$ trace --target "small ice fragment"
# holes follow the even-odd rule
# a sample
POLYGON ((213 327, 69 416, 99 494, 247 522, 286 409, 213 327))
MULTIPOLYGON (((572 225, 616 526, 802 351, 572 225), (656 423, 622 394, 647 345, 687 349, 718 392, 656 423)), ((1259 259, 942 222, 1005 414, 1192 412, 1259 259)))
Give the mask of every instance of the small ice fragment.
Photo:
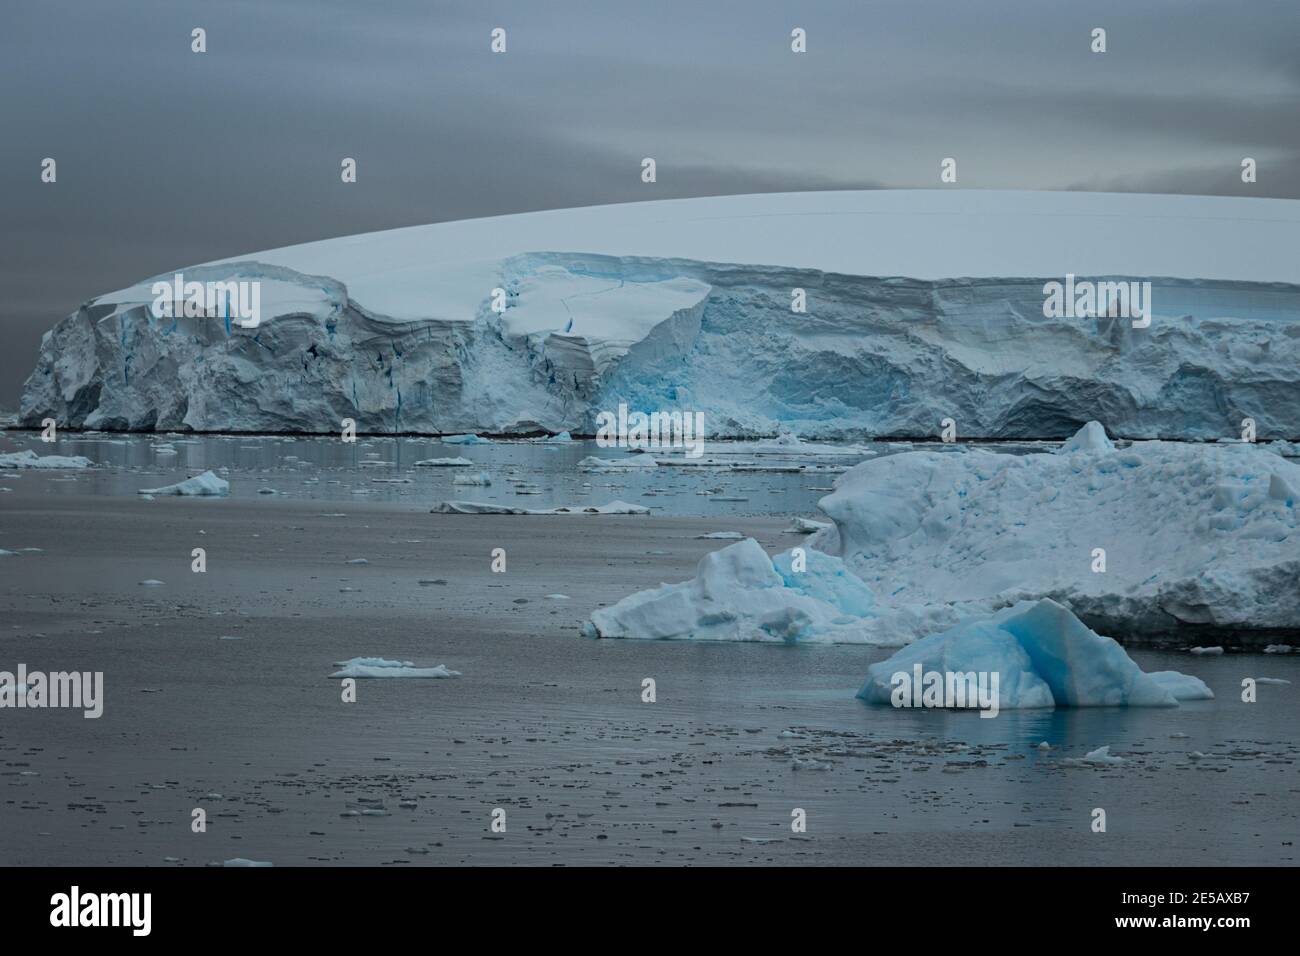
POLYGON ((384 679, 399 678, 449 678, 461 676, 460 672, 451 671, 444 665, 426 668, 415 667, 410 661, 398 661, 372 657, 360 657, 334 663, 340 670, 330 675, 333 678, 384 679))
POLYGON ((1082 758, 1085 762, 1097 764, 1105 764, 1110 765, 1124 762, 1123 758, 1116 756, 1110 754, 1110 745, 1105 745, 1097 749, 1088 753, 1082 758))
POLYGON ((210 470, 175 484, 158 488, 140 489, 137 494, 146 495, 210 496, 224 496, 229 494, 229 483, 210 470))

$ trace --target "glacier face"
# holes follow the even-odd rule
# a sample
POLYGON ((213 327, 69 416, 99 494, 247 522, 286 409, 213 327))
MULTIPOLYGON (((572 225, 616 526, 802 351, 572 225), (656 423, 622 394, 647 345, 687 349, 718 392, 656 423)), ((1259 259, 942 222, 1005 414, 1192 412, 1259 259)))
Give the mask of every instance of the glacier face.
POLYGON ((826 438, 935 434, 943 418, 955 419, 959 437, 1063 437, 1095 418, 1124 438, 1210 438, 1239 435, 1242 418, 1254 418, 1260 438, 1300 438, 1300 273, 1271 250, 1235 249, 1230 243, 1300 237, 1300 216, 1284 201, 1028 194, 823 193, 646 203, 452 223, 320 242, 182 270, 186 280, 261 282, 263 321, 251 330, 218 318, 155 318, 150 281, 88 302, 47 334, 22 399, 21 421, 100 429, 334 432, 346 417, 368 432, 596 432, 596 414, 617 409, 702 411, 711 437, 784 433, 826 438), (1152 280, 1153 321, 1143 330, 1124 319, 1045 318, 1043 286, 1070 272, 1096 279, 1120 275, 1152 280), (793 289, 806 290, 807 313, 791 311, 793 289), (493 310, 494 289, 504 290, 504 312, 493 310))

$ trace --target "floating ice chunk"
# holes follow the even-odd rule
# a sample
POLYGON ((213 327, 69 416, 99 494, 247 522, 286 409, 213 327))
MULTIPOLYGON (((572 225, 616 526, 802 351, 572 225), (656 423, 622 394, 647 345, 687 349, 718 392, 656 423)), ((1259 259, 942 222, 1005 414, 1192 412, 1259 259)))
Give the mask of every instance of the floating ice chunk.
POLYGON ((651 513, 649 508, 616 500, 606 505, 598 506, 566 506, 549 509, 532 509, 482 502, 454 500, 442 502, 431 510, 431 513, 517 515, 643 515, 651 513))
POLYGON ((223 867, 245 868, 250 867, 272 867, 274 863, 261 861, 257 861, 245 858, 232 858, 221 863, 223 867))
POLYGON ((39 456, 30 450, 0 454, 0 469, 82 469, 92 467, 95 463, 83 456, 65 456, 55 455, 39 456))
POLYGON ((834 766, 832 763, 814 758, 807 758, 805 759, 796 757, 792 759, 791 769, 805 771, 830 771, 834 766))
MULTIPOLYGON (((970 618, 943 632, 926 637, 869 667, 867 677, 857 696, 871 704, 893 704, 894 675, 901 672, 910 680, 915 668, 944 675, 998 674, 998 709, 1053 707, 1118 706, 1176 706, 1180 699, 1211 699, 1212 693, 1199 679, 1171 672, 1143 673, 1116 641, 1093 633, 1066 608, 1049 599, 1022 603, 985 617, 970 618)), ((968 700, 967 707, 979 705, 968 700)))
POLYGON ((1196 655, 1215 656, 1224 654, 1225 650, 1222 646, 1196 646, 1189 649, 1190 653, 1196 655))
POLYGON ((711 540, 743 540, 746 536, 740 532, 732 531, 718 531, 694 536, 696 539, 711 540))
POLYGON ((224 496, 229 494, 229 483, 210 470, 199 475, 169 486, 150 489, 140 489, 137 494, 146 495, 207 496, 224 496))
POLYGON ((469 445, 488 444, 493 443, 491 439, 480 436, 476 434, 462 434, 458 435, 443 436, 440 440, 445 444, 462 445, 469 445))
POLYGON ((1104 765, 1113 765, 1123 763, 1125 759, 1110 754, 1110 745, 1105 745, 1086 754, 1082 759, 1083 762, 1104 765))
POLYGON ((1280 685, 1289 686, 1292 681, 1276 678, 1260 677, 1251 678, 1256 684, 1275 685, 1280 685))
POLYGON ((569 431, 564 431, 557 434, 545 437, 539 440, 540 443, 571 443, 573 440, 569 431))
POLYGON ((381 679, 398 678, 425 679, 459 677, 461 672, 451 671, 444 664, 433 667, 416 667, 412 662, 391 660, 374 657, 359 657, 334 664, 341 669, 329 676, 333 678, 381 679))
POLYGON ((462 457, 451 457, 449 458, 435 458, 416 461, 413 466, 420 467, 469 467, 475 464, 473 461, 462 457))
POLYGON ((814 642, 852 642, 859 639, 860 618, 871 612, 872 596, 866 585, 846 570, 840 560, 816 551, 807 553, 807 570, 792 573, 789 552, 772 560, 755 540, 750 538, 702 557, 694 579, 633 594, 610 607, 595 610, 586 629, 591 636, 615 638, 814 642))
POLYGON ((1076 452, 1091 452, 1100 453, 1114 451, 1114 446, 1107 436, 1104 428, 1098 421, 1089 421, 1070 439, 1057 450, 1057 454, 1070 454, 1076 452))
POLYGON ((591 456, 582 459, 578 464, 578 472, 623 471, 658 468, 657 460, 649 455, 640 454, 617 459, 607 459, 591 456))
POLYGON ((830 523, 817 521, 800 517, 794 517, 792 521, 791 527, 787 529, 785 533, 810 534, 832 527, 830 523))
POLYGON ((139 582, 139 586, 154 587, 163 586, 165 582, 155 579, 147 579, 139 582))
POLYGON ((452 482, 455 485, 490 486, 492 483, 491 475, 485 471, 479 471, 474 473, 458 473, 453 477, 452 482))
POLYGON ((1264 653, 1269 654, 1284 654, 1291 653, 1293 649, 1292 645, 1280 644, 1269 644, 1264 649, 1264 653))

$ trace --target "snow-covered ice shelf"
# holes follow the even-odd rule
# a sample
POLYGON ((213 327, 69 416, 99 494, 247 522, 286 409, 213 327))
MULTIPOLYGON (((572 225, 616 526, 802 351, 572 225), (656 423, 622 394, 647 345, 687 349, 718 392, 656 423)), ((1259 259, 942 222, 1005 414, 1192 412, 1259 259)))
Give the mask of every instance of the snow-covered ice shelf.
POLYGON ((943 417, 956 419, 962 437, 1062 437, 1096 417, 1121 436, 1210 439, 1238 433, 1242 417, 1254 418, 1261 438, 1300 438, 1300 205, 1284 200, 995 191, 866 191, 724 197, 592 207, 408 228, 277 249, 182 270, 187 281, 260 281, 262 323, 250 330, 217 318, 154 318, 150 280, 90 301, 48 333, 22 399, 21 421, 101 429, 337 432, 348 417, 363 431, 445 433, 548 431, 595 434, 597 413, 618 408, 701 412, 710 436, 794 435, 816 438, 935 434, 943 417), (1121 320, 1045 319, 1043 284, 1067 275, 1151 279, 1154 320, 1145 330, 1121 320), (807 313, 790 310, 795 287, 807 292, 807 313), (492 310, 494 288, 505 292, 505 312, 492 310))

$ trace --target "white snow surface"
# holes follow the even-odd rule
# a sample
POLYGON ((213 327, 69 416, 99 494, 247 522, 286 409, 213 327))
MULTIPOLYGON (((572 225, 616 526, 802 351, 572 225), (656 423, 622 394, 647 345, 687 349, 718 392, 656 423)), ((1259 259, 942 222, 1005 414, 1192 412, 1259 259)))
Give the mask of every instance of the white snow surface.
MULTIPOLYGON (((868 668, 867 677, 857 696, 870 703, 890 705, 894 688, 893 675, 903 672, 910 688, 916 664, 922 673, 957 674, 998 674, 999 709, 1106 706, 1177 706, 1179 700, 1210 699, 1213 694, 1200 679, 1175 672, 1144 673, 1115 640, 1095 634, 1066 608, 1049 599, 1022 603, 989 616, 970 618, 945 631, 921 639, 868 668)), ((977 707, 977 700, 968 700, 966 706, 977 707)))
POLYGON ((703 412, 710 436, 860 437, 864 434, 933 435, 939 408, 972 437, 1063 437, 1087 419, 1101 417, 1121 437, 1220 438, 1253 415, 1261 438, 1300 438, 1300 286, 1300 203, 1284 200, 1069 193, 934 190, 791 193, 634 203, 421 226, 287 247, 180 270, 188 281, 260 281, 263 319, 255 330, 213 318, 155 318, 149 280, 91 301, 46 335, 22 399, 20 421, 31 426, 48 415, 77 428, 333 432, 349 416, 363 432, 595 432, 596 416, 625 402, 631 410, 703 412), (1090 279, 1151 279, 1154 320, 1146 330, 1115 320, 1045 318, 1043 285, 1071 274, 1090 279), (808 291, 808 313, 791 313, 791 288, 808 291), (505 291, 505 312, 492 309, 494 288, 505 291))

